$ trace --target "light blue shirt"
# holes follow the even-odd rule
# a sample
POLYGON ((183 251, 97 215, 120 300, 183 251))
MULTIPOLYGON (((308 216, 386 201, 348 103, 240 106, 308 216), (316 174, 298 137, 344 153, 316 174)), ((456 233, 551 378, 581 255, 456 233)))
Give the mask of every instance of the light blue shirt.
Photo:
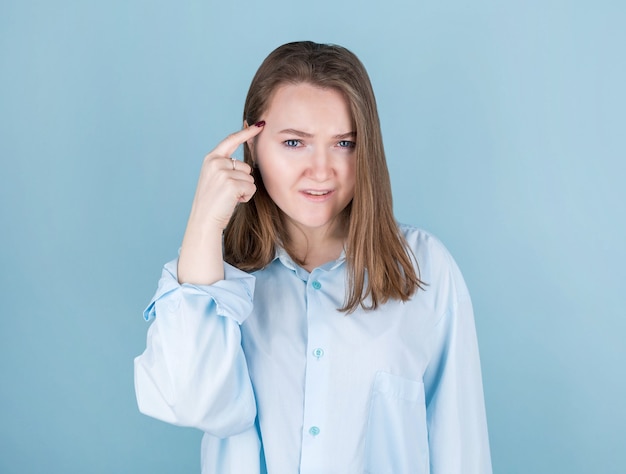
POLYGON ((145 353, 135 359, 135 387, 141 412, 173 424, 195 427, 205 432, 202 444, 202 472, 249 474, 363 474, 489 474, 491 467, 478 349, 470 297, 458 267, 441 242, 422 230, 399 226, 419 263, 420 277, 428 285, 407 302, 390 301, 371 312, 360 309, 349 315, 338 311, 346 296, 346 263, 343 256, 309 272, 300 267, 281 249, 269 266, 250 275, 225 263, 225 279, 210 286, 178 285, 175 260, 165 265, 156 294, 144 314, 151 321, 145 353))

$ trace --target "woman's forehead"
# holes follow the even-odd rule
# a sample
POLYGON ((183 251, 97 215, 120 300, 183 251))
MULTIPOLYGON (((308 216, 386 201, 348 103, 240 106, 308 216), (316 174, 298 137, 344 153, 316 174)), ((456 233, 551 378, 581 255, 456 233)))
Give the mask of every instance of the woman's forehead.
POLYGON ((308 133, 313 132, 306 129, 312 127, 316 129, 320 128, 332 130, 332 134, 344 134, 355 131, 348 102, 342 92, 331 88, 323 88, 306 83, 298 84, 287 84, 279 86, 272 96, 263 117, 269 124, 273 124, 272 128, 293 129, 308 133))

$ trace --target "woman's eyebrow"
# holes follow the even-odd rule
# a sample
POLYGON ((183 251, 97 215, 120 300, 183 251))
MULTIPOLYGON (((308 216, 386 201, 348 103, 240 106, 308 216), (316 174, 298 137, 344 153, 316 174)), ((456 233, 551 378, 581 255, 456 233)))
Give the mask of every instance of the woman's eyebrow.
MULTIPOLYGON (((304 138, 310 138, 314 135, 306 132, 294 129, 285 129, 278 132, 281 134, 286 134, 295 135, 304 138)), ((356 132, 352 131, 346 133, 335 135, 331 138, 336 139, 343 139, 347 138, 356 137, 356 132)))
POLYGON ((333 136, 334 139, 339 139, 352 138, 356 138, 356 133, 355 131, 351 131, 346 133, 333 136))
POLYGON ((302 131, 294 129, 285 129, 278 132, 281 134, 285 134, 294 135, 305 138, 309 138, 313 137, 313 135, 309 133, 302 131))

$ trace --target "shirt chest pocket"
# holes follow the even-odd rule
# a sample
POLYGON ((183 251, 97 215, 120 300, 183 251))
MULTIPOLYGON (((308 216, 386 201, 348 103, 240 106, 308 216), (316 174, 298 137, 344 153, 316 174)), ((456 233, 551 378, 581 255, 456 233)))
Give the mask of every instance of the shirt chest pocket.
POLYGON ((429 474, 428 436, 423 383, 385 372, 377 372, 372 390, 366 435, 365 474, 429 474))

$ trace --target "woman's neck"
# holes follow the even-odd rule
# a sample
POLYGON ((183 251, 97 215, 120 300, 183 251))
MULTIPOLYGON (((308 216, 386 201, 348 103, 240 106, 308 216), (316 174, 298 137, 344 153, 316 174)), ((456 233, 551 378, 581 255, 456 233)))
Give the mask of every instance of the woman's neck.
POLYGON ((342 253, 347 235, 347 231, 343 225, 336 221, 335 225, 331 225, 316 229, 304 228, 294 223, 288 223, 289 235, 291 242, 290 246, 295 258, 303 263, 303 268, 310 272, 315 268, 320 266, 330 261, 336 260, 342 253))

